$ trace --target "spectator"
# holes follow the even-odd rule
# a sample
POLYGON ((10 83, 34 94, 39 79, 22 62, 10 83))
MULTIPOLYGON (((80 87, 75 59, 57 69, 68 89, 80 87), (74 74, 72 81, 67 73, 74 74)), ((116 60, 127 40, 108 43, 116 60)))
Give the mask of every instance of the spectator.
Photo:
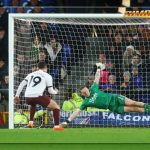
POLYGON ((4 29, 8 34, 7 30, 8 32, 8 13, 5 7, 2 6, 4 5, 0 5, 0 26, 4 28, 4 29))
MULTIPOLYGON (((24 123, 24 125, 28 124, 30 116, 29 112, 26 112, 21 109, 16 109, 18 110, 14 112, 14 124, 17 125, 23 125, 24 123)), ((34 117, 34 119, 40 119, 40 116, 41 118, 44 114, 46 112, 42 109, 38 110, 36 110, 34 117)), ((41 124, 42 123, 38 124, 41 125, 41 124)))
POLYGON ((20 81, 19 75, 20 71, 20 69, 19 65, 15 65, 14 68, 14 85, 17 86, 19 85, 20 81))
POLYGON ((133 46, 131 45, 129 46, 128 47, 127 45, 126 50, 123 55, 123 67, 124 71, 127 70, 129 70, 129 66, 131 63, 133 55, 136 53, 133 46))
POLYGON ((122 60, 124 49, 124 44, 123 37, 121 32, 116 32, 114 38, 111 42, 109 41, 108 40, 109 44, 108 50, 109 50, 107 53, 107 58, 111 60, 114 65, 115 63, 115 72, 118 73, 122 72, 122 68, 121 63, 122 65, 122 60))
POLYGON ((25 13, 24 8, 22 7, 16 7, 16 13, 25 13))
POLYGON ((117 89, 118 89, 116 82, 116 76, 114 75, 109 75, 108 81, 109 82, 103 85, 100 85, 100 89, 104 90, 105 91, 110 92, 117 93, 117 89))
POLYGON ((32 64, 31 67, 31 72, 37 71, 37 65, 36 64, 32 64))
POLYGON ((28 0, 27 2, 23 3, 24 8, 25 7, 30 6, 36 7, 34 6, 41 6, 41 4, 40 0, 28 0))
POLYGON ((20 71, 18 70, 20 69, 18 65, 15 65, 14 68, 14 76, 18 76, 20 71))
POLYGON ((38 55, 38 62, 43 61, 47 62, 47 59, 46 52, 43 50, 39 52, 38 55))
POLYGON ((71 73, 71 67, 73 60, 72 56, 73 52, 71 46, 68 44, 63 44, 63 53, 62 51, 63 55, 62 53, 63 68, 66 73, 66 74, 70 75, 71 73))
MULTIPOLYGON (((26 60, 25 55, 21 53, 21 54, 18 53, 16 57, 17 57, 16 60, 16 71, 19 71, 19 73, 18 75, 16 73, 16 76, 14 76, 15 80, 15 84, 17 84, 14 86, 18 85, 25 77, 28 72, 26 71, 29 71, 28 66, 29 65, 27 60, 26 62, 26 60)), ((22 91, 20 96, 21 98, 19 99, 21 99, 19 103, 20 105, 21 103, 21 105, 25 103, 24 100, 24 94, 22 91)), ((18 72, 15 72, 17 73, 18 73, 18 72)))
MULTIPOLYGON (((38 53, 38 59, 36 63, 43 61, 46 62, 47 66, 48 66, 48 72, 50 72, 50 70, 51 68, 50 68, 50 62, 49 63, 47 58, 47 54, 45 50, 42 50, 38 53)), ((35 69, 35 67, 30 69, 35 69)), ((35 63, 32 63, 35 64, 35 63)), ((33 66, 35 66, 33 65, 33 66)))
POLYGON ((6 30, 2 27, 0 27, 0 56, 3 56, 7 61, 8 57, 8 40, 6 30))
POLYGON ((0 112, 8 112, 8 100, 6 100, 4 96, 3 97, 2 93, 0 93, 0 112))
MULTIPOLYGON (((115 64, 114 63, 113 64, 111 60, 109 60, 107 61, 105 66, 106 66, 106 70, 108 70, 110 76, 112 74, 112 75, 116 75, 116 74, 119 75, 119 72, 116 72, 115 64)), ((118 79, 119 79, 119 76, 118 76, 118 79)), ((118 81, 118 80, 117 80, 118 81)), ((119 80, 120 81, 120 80, 119 80)))
POLYGON ((61 75, 62 59, 62 46, 59 42, 56 37, 53 37, 50 41, 50 43, 46 43, 45 46, 46 49, 49 55, 50 61, 50 73, 52 76, 54 80, 54 86, 57 88, 59 88, 59 84, 61 80, 61 75))
POLYGON ((121 87, 126 88, 129 86, 130 82, 130 80, 131 76, 129 71, 127 71, 123 73, 123 81, 121 85, 121 87))
MULTIPOLYGON (((21 20, 17 20, 16 22, 15 20, 16 25, 15 32, 15 41, 14 39, 15 43, 14 42, 15 49, 16 51, 14 52, 18 55, 16 56, 18 60, 18 57, 22 57, 24 59, 20 60, 19 64, 20 63, 24 64, 24 61, 28 62, 30 58, 29 55, 31 50, 30 46, 31 48, 31 44, 28 43, 31 43, 31 35, 27 33, 30 33, 31 32, 30 28, 30 24, 21 20)), ((26 65, 25 67, 27 67, 26 65)))
POLYGON ((51 29, 48 23, 44 22, 36 23, 38 22, 34 23, 34 27, 36 31, 38 38, 39 36, 41 41, 43 44, 47 44, 45 43, 49 42, 50 36, 50 34, 55 34, 50 32, 54 29, 51 29))
POLYGON ((44 47, 41 41, 39 36, 35 36, 33 39, 32 46, 32 50, 30 51, 30 55, 31 59, 37 60, 38 58, 38 54, 42 49, 43 51, 43 47, 44 47))
POLYGON ((23 112, 23 110, 22 109, 18 109, 18 110, 14 112, 14 123, 15 125, 19 125, 28 124, 29 118, 28 119, 28 114, 23 112))
POLYGON ((139 71, 138 67, 133 67, 132 70, 131 82, 130 86, 132 86, 134 90, 135 89, 142 89, 143 87, 143 77, 140 73, 139 75, 139 71))
POLYGON ((116 31, 114 39, 114 43, 119 46, 121 46, 123 41, 123 37, 121 32, 119 30, 117 33, 117 29, 116 27, 116 31))
POLYGON ((17 58, 16 58, 18 65, 24 65, 25 58, 24 54, 17 54, 17 58))
POLYGON ((11 2, 11 6, 20 6, 20 0, 12 0, 11 2))
POLYGON ((121 91, 121 94, 127 96, 131 98, 132 97, 133 99, 133 91, 131 87, 130 86, 131 82, 130 84, 131 79, 131 75, 129 71, 127 71, 123 73, 123 81, 120 87, 121 91))
POLYGON ((7 101, 8 99, 8 95, 9 81, 8 74, 4 74, 6 75, 3 75, 3 79, 1 83, 1 87, 0 88, 4 90, 2 93, 2 94, 7 101))
POLYGON ((43 12, 43 8, 38 6, 39 7, 36 6, 34 7, 29 11, 27 12, 30 13, 42 13, 43 12))
POLYGON ((150 63, 150 52, 148 48, 148 46, 146 46, 146 41, 145 44, 140 46, 139 49, 140 55, 141 53, 141 58, 143 63, 150 63))
POLYGON ((133 67, 137 67, 138 69, 139 75, 140 73, 143 77, 144 82, 148 81, 147 80, 149 70, 147 64, 143 63, 142 62, 141 55, 136 53, 136 55, 135 53, 132 57, 131 64, 129 65, 129 69, 131 73, 133 69, 133 67))
POLYGON ((45 49, 46 48, 48 53, 50 57, 51 62, 54 62, 61 52, 62 46, 58 41, 56 37, 53 37, 50 41, 50 43, 47 42, 45 45, 45 49))
POLYGON ((18 52, 16 60, 16 64, 19 68, 19 77, 21 81, 25 76, 26 76, 28 68, 28 64, 29 65, 27 60, 24 54, 19 54, 18 52), (26 60, 26 64, 25 62, 26 60))
POLYGON ((6 74, 8 74, 8 66, 3 58, 0 58, 0 81, 2 81, 3 76, 6 74))
POLYGON ((146 41, 150 39, 150 33, 149 28, 146 27, 148 26, 143 25, 139 25, 138 29, 139 41, 146 41))
POLYGON ((9 81, 8 74, 4 74, 6 75, 3 75, 3 79, 1 83, 1 88, 4 89, 8 89, 8 85, 9 81))
POLYGON ((50 36, 50 31, 52 30, 49 25, 49 24, 45 22, 41 22, 39 26, 39 31, 40 29, 39 33, 40 31, 40 37, 43 39, 41 39, 44 44, 46 44, 46 42, 49 42, 50 36))
POLYGON ((127 33, 125 36, 125 41, 126 45, 133 45, 134 44, 133 37, 131 33, 127 33))
POLYGON ((63 102, 62 109, 64 111, 74 111, 78 108, 79 108, 82 103, 82 101, 83 99, 78 95, 74 89, 68 89, 68 90, 65 97, 66 100, 63 102))

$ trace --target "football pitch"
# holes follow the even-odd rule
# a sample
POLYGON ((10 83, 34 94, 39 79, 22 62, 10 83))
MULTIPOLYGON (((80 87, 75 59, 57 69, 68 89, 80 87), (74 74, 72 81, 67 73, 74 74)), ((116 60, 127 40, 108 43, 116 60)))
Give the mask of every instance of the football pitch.
POLYGON ((12 130, 6 129, 1 129, 0 132, 0 143, 150 143, 150 129, 148 128, 67 128, 62 131, 54 131, 50 128, 46 128, 48 129, 10 129, 12 130))

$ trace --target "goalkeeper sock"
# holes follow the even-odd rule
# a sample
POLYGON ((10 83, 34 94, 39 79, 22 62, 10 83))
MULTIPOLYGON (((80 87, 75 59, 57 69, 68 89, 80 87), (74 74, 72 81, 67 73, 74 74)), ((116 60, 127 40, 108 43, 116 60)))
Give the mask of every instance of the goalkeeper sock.
POLYGON ((144 110, 147 114, 148 113, 150 112, 150 105, 146 104, 144 106, 144 110))

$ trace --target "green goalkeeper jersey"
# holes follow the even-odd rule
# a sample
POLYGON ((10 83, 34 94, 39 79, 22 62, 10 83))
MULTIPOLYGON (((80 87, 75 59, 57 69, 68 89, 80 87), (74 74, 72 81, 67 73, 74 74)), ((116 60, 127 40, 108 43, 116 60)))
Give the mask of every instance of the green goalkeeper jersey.
POLYGON ((94 82, 92 86, 91 86, 89 90, 90 90, 90 96, 84 99, 80 107, 80 110, 84 110, 88 107, 92 107, 102 109, 108 109, 110 103, 112 99, 116 97, 118 95, 116 94, 106 93, 102 91, 99 90, 99 86, 98 83, 94 82))

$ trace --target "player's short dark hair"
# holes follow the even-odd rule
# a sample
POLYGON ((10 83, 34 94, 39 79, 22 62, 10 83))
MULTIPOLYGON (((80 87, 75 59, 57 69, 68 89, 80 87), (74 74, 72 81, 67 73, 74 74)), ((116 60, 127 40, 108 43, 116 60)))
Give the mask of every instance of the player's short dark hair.
POLYGON ((87 87, 88 89, 88 86, 86 85, 81 85, 80 88, 80 92, 83 88, 87 87))
POLYGON ((38 68, 41 69, 45 68, 47 65, 44 61, 40 61, 39 63, 38 61, 38 68))

